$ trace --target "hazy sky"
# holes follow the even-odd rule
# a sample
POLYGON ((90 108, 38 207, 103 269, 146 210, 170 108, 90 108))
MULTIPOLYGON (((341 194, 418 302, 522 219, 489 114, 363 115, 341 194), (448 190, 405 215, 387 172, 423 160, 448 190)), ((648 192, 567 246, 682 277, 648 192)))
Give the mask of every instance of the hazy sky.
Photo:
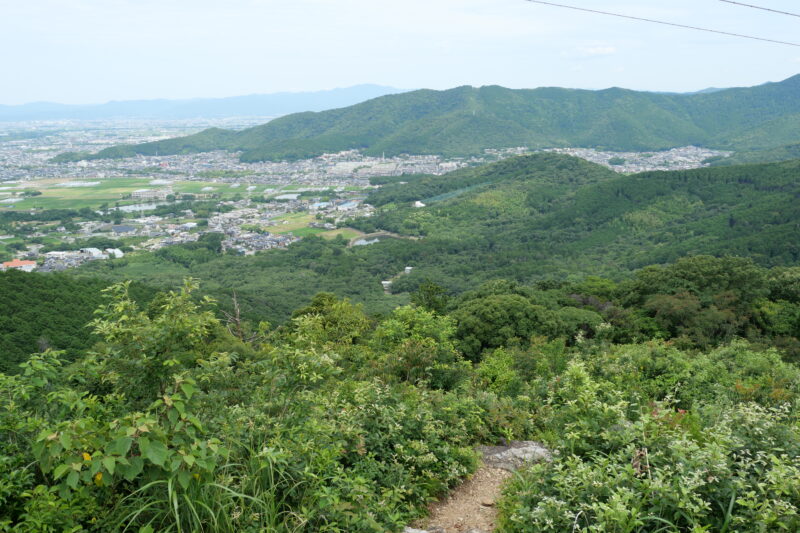
MULTIPOLYGON (((36 101, 92 103, 126 99, 213 97, 284 91, 313 90, 372 83, 404 88, 447 88, 455 86, 497 84, 515 88, 545 86, 600 88, 615 86, 649 90, 686 91, 715 86, 741 86, 781 80, 800 72, 800 49, 565 10, 518 0, 137 0, 0 0, 0 48, 2 55, 1 104, 15 104, 36 101)), ((800 18, 762 12, 713 0, 553 0, 562 3, 800 43, 800 18)), ((799 0, 748 0, 752 4, 800 13, 799 0)))

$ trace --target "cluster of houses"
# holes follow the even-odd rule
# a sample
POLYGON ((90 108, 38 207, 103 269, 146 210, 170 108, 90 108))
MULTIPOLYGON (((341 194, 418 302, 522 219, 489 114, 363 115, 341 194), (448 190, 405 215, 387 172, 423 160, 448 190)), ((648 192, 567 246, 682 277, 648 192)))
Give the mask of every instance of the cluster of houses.
POLYGON ((229 235, 222 243, 223 250, 230 250, 243 255, 252 255, 259 251, 267 250, 277 248, 284 248, 293 242, 300 240, 299 238, 292 235, 246 232, 248 233, 238 233, 234 235, 229 235))
POLYGON ((27 260, 15 259, 0 264, 0 271, 13 270, 18 270, 26 272, 37 270, 44 272, 60 271, 70 268, 76 267, 88 261, 109 259, 110 258, 121 258, 125 255, 121 250, 114 248, 109 248, 102 250, 95 248, 85 248, 75 251, 53 251, 43 254, 44 259, 42 264, 32 260, 27 260))
POLYGON ((79 266, 84 263, 89 261, 121 258, 125 255, 121 250, 114 248, 109 248, 102 250, 95 248, 83 248, 77 251, 54 251, 43 254, 44 261, 39 270, 45 272, 60 271, 79 266))
POLYGON ((11 261, 0 263, 0 271, 13 270, 18 270, 26 272, 30 272, 36 269, 37 265, 36 261, 24 260, 16 259, 16 258, 11 261))
POLYGON ((246 226, 254 226, 258 227, 272 224, 272 217, 279 213, 264 212, 255 208, 240 208, 229 212, 216 215, 209 218, 208 222, 210 231, 224 233, 227 237, 222 243, 223 250, 230 251, 245 255, 251 255, 259 251, 285 247, 300 239, 290 235, 275 234, 258 231, 247 231, 246 226))
POLYGON ((142 245, 144 249, 156 250, 166 246, 197 241, 199 235, 193 231, 199 226, 196 222, 174 223, 165 223, 163 217, 155 216, 149 216, 131 220, 132 224, 107 225, 103 226, 95 222, 81 223, 82 233, 96 235, 100 232, 114 238, 139 236, 153 239, 142 245))

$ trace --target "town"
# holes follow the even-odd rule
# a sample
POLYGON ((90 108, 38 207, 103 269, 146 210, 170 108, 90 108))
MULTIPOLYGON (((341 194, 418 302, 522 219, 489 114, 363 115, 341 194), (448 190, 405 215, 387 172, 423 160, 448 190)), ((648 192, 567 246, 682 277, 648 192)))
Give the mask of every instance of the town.
MULTIPOLYGON (((244 128, 266 118, 249 118, 145 123, 134 121, 21 123, 0 125, 0 212, 25 214, 18 221, 8 215, 0 227, 0 269, 55 271, 73 268, 91 261, 123 258, 127 253, 158 250, 173 245, 195 243, 206 234, 221 234, 220 252, 247 255, 286 246, 310 235, 356 239, 361 233, 347 226, 348 220, 371 215, 375 209, 364 201, 370 190, 380 186, 381 178, 420 174, 436 175, 532 152, 526 147, 487 149, 479 156, 447 158, 435 155, 366 156, 355 149, 297 161, 242 163, 237 154, 221 151, 191 154, 57 162, 52 158, 66 152, 92 153, 111 145, 157 140, 194 132, 210 126, 244 128), (77 210, 83 214, 69 221, 51 221, 41 213, 55 209, 77 210)), ((572 155, 627 173, 651 170, 705 167, 707 158, 726 156, 730 153, 689 146, 661 152, 639 153, 615 153, 582 148, 554 148, 549 150, 572 155)))

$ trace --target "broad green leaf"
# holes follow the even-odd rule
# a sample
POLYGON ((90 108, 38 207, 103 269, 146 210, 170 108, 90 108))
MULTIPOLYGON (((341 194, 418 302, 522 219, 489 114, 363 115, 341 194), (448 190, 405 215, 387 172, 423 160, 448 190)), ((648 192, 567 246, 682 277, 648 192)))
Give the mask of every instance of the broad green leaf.
POLYGON ((116 464, 116 460, 112 457, 107 457, 102 460, 102 464, 111 475, 113 475, 115 470, 116 464))
POLYGON ((53 474, 54 479, 58 479, 62 477, 68 470, 70 470, 71 466, 67 464, 61 464, 54 469, 53 474))
POLYGON ((197 390, 195 386, 189 383, 183 383, 180 387, 187 399, 191 399, 191 398, 197 390))
POLYGON ((127 481, 131 481, 135 479, 142 472, 144 464, 142 457, 134 457, 130 459, 130 465, 125 467, 120 470, 122 474, 127 481))
POLYGON ((75 489, 77 486, 80 476, 78 472, 73 470, 74 471, 71 471, 67 477, 66 481, 67 485, 73 489, 75 489))
POLYGON ((180 470, 177 477, 180 484, 184 489, 187 489, 191 481, 191 474, 185 470, 180 470))
POLYGON ((152 441, 145 447, 141 446, 143 455, 153 463, 159 466, 163 466, 169 454, 167 447, 159 441, 152 441))
POLYGON ((63 447, 68 450, 72 448, 72 440, 70 436, 66 433, 62 432, 59 437, 59 441, 63 447))
POLYGON ((133 439, 129 437, 122 437, 115 440, 107 449, 107 453, 116 455, 125 456, 129 451, 132 445, 133 439))

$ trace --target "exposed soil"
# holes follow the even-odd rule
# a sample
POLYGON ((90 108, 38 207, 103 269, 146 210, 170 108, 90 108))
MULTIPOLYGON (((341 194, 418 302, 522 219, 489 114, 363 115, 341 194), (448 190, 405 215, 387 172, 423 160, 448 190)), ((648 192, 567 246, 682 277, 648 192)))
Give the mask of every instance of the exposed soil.
POLYGON ((430 504, 429 516, 416 522, 412 527, 427 530, 432 530, 437 527, 443 529, 445 533, 463 533, 474 528, 487 532, 494 531, 497 514, 495 502, 500 498, 502 484, 514 474, 506 470, 489 467, 482 465, 471 478, 457 487, 444 499, 430 504))

